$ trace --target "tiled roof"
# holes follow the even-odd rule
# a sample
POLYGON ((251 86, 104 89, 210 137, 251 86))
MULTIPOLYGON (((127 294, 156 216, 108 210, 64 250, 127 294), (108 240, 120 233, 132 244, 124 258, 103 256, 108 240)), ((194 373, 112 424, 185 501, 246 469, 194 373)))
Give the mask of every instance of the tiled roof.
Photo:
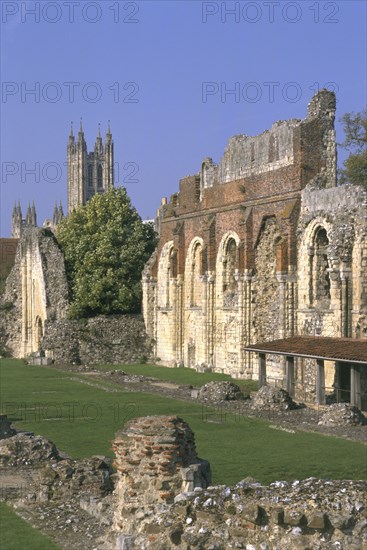
POLYGON ((245 347, 245 351, 260 352, 305 357, 326 359, 329 360, 363 363, 367 366, 367 339, 319 337, 309 336, 298 336, 293 337, 255 344, 245 347))

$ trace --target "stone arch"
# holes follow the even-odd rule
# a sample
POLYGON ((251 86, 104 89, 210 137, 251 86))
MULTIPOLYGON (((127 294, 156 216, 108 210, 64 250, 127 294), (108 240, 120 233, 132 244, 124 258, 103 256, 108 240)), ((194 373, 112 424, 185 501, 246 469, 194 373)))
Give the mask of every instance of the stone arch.
POLYGON ((330 242, 331 224, 322 218, 318 217, 309 224, 304 233, 300 248, 300 253, 298 258, 299 288, 299 307, 320 307, 327 310, 330 306, 331 294, 331 289, 330 278, 328 270, 330 266, 330 260, 328 256, 328 247, 330 242))
POLYGON ((237 233, 233 231, 228 231, 222 238, 218 248, 216 265, 217 281, 216 287, 217 301, 224 307, 231 307, 237 305, 238 297, 237 293, 238 289, 237 277, 238 273, 240 239, 237 233))
POLYGON ((203 284, 201 278, 203 274, 202 269, 203 239, 198 237, 195 237, 190 244, 187 252, 185 270, 186 292, 186 303, 188 307, 201 307, 203 295, 203 284))
POLYGON ((313 253, 310 265, 311 271, 309 285, 309 296, 310 306, 314 305, 319 306, 325 309, 329 307, 331 298, 330 289, 330 276, 328 270, 329 264, 327 248, 329 244, 329 239, 326 231, 324 227, 320 227, 314 232, 313 245, 313 253))
POLYGON ((163 247, 160 256, 158 264, 158 307, 165 308, 171 306, 171 278, 173 277, 172 268, 172 260, 174 248, 174 244, 173 241, 168 241, 163 247))

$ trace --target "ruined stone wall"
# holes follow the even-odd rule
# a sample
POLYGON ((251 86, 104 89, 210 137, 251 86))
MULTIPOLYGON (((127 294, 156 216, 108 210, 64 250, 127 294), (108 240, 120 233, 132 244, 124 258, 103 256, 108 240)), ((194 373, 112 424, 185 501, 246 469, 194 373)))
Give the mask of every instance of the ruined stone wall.
POLYGON ((128 364, 145 362, 151 358, 151 343, 146 334, 142 315, 115 315, 113 316, 100 316, 88 319, 76 320, 65 319, 61 320, 50 320, 46 322, 45 333, 41 346, 46 355, 59 364, 128 364))
POLYGON ((154 416, 135 419, 129 422, 121 433, 117 434, 113 447, 116 456, 115 465, 117 470, 116 481, 113 531, 107 536, 112 548, 144 548, 158 550, 201 548, 256 548, 277 550, 303 548, 316 548, 323 550, 334 548, 347 548, 356 550, 362 548, 365 528, 365 497, 366 483, 362 481, 325 481, 312 478, 290 482, 280 481, 264 486, 249 478, 239 482, 234 487, 220 486, 210 486, 210 468, 207 462, 197 458, 193 432, 181 418, 154 416))
POLYGON ((6 282, 5 292, 1 299, 0 307, 3 312, 0 329, 2 346, 7 349, 16 357, 24 357, 40 349, 40 342, 44 332, 46 319, 59 319, 66 316, 68 304, 68 289, 65 271, 63 255, 53 234, 48 229, 25 228, 22 233, 17 250, 14 266, 6 282))
MULTIPOLYGON (((148 333, 154 338, 156 355, 167 365, 184 364, 191 367, 208 366, 236 377, 257 378, 257 358, 242 351, 245 346, 258 341, 291 336, 297 333, 301 322, 314 326, 317 321, 311 314, 305 318, 300 314, 298 284, 306 285, 310 275, 305 272, 299 277, 301 265, 305 258, 299 256, 300 241, 297 232, 301 208, 311 216, 314 193, 319 193, 322 201, 332 203, 336 198, 330 198, 335 187, 336 154, 334 129, 335 94, 324 90, 311 99, 306 119, 276 122, 271 129, 256 137, 242 135, 231 138, 220 163, 216 165, 210 158, 204 159, 199 174, 181 179, 179 193, 173 194, 169 202, 163 201, 159 213, 160 240, 155 255, 144 272, 144 316, 148 333), (193 247, 198 241, 201 247, 200 276, 197 271, 193 282, 193 247), (192 303, 193 284, 201 297, 200 303, 192 303), (236 248, 229 259, 227 248, 232 238, 236 248), (170 304, 163 304, 169 288, 170 304)), ((284 376, 282 361, 275 357, 269 363, 269 376, 281 384, 284 376)), ((339 304, 325 312, 322 323, 327 327, 334 327, 339 304)), ((352 190, 350 198, 343 198, 341 205, 355 203, 357 195, 352 190)), ((325 260, 320 248, 317 266, 318 271, 325 260)), ((354 253, 358 257, 366 253, 361 245, 354 253)), ((332 303, 336 304, 336 290, 332 289, 332 303)), ((336 190, 338 197, 344 194, 336 190)))
POLYGON ((272 128, 259 136, 253 137, 243 135, 235 136, 231 138, 226 149, 222 160, 218 168, 218 176, 220 183, 224 183, 262 173, 266 171, 271 171, 286 166, 292 165, 294 161, 293 138, 293 129, 299 125, 301 121, 294 119, 295 120, 282 121, 275 123, 272 128))
MULTIPOLYGON (((174 497, 182 491, 193 491, 196 487, 205 488, 209 485, 211 480, 209 464, 205 461, 198 459, 196 453, 194 435, 189 426, 182 419, 172 416, 148 416, 130 421, 125 425, 124 429, 113 442, 113 449, 116 456, 115 465, 117 472, 116 494, 117 502, 115 513, 114 529, 125 534, 133 534, 139 531, 144 517, 160 514, 168 505, 173 503, 174 497)), ((155 528, 152 532, 158 532, 155 528)))
MULTIPOLYGON (((298 334, 344 337, 367 338, 367 260, 367 192, 358 186, 349 185, 329 189, 311 190, 307 188, 302 192, 302 205, 298 227, 299 250, 298 263, 298 334), (329 281, 329 298, 320 300, 316 287, 320 279, 324 281, 326 276, 329 281), (315 261, 318 250, 318 236, 322 230, 327 243, 323 251, 323 263, 315 261)), ((305 384, 312 388, 315 382, 315 360, 298 360, 298 384, 300 392, 305 384)), ((336 372, 334 363, 327 363, 326 380, 327 393, 333 393, 336 372)))

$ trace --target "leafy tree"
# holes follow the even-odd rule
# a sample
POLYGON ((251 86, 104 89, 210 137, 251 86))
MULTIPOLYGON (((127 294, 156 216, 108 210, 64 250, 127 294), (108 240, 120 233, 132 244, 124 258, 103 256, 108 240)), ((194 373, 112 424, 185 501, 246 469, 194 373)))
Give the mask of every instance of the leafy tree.
POLYGON ((340 119, 343 125, 345 140, 339 145, 351 152, 350 155, 344 162, 344 168, 339 170, 339 181, 341 184, 350 182, 367 188, 367 109, 356 114, 352 113, 347 113, 340 119))
POLYGON ((71 297, 70 318, 87 317, 101 314, 140 312, 141 296, 141 275, 144 265, 154 250, 156 243, 156 236, 152 225, 143 223, 135 208, 133 208, 125 189, 121 187, 102 194, 97 194, 84 206, 79 207, 60 223, 57 230, 57 237, 65 256, 66 268, 70 285, 71 297))

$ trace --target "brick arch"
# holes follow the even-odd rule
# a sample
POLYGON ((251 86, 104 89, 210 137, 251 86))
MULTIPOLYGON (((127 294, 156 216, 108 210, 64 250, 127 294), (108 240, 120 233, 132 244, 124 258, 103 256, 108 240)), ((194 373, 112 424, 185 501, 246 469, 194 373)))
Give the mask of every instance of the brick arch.
POLYGON ((238 235, 235 231, 227 231, 222 237, 218 247, 216 262, 216 269, 217 273, 219 268, 223 260, 223 256, 225 256, 228 243, 233 238, 236 243, 237 249, 240 245, 240 239, 238 235))

